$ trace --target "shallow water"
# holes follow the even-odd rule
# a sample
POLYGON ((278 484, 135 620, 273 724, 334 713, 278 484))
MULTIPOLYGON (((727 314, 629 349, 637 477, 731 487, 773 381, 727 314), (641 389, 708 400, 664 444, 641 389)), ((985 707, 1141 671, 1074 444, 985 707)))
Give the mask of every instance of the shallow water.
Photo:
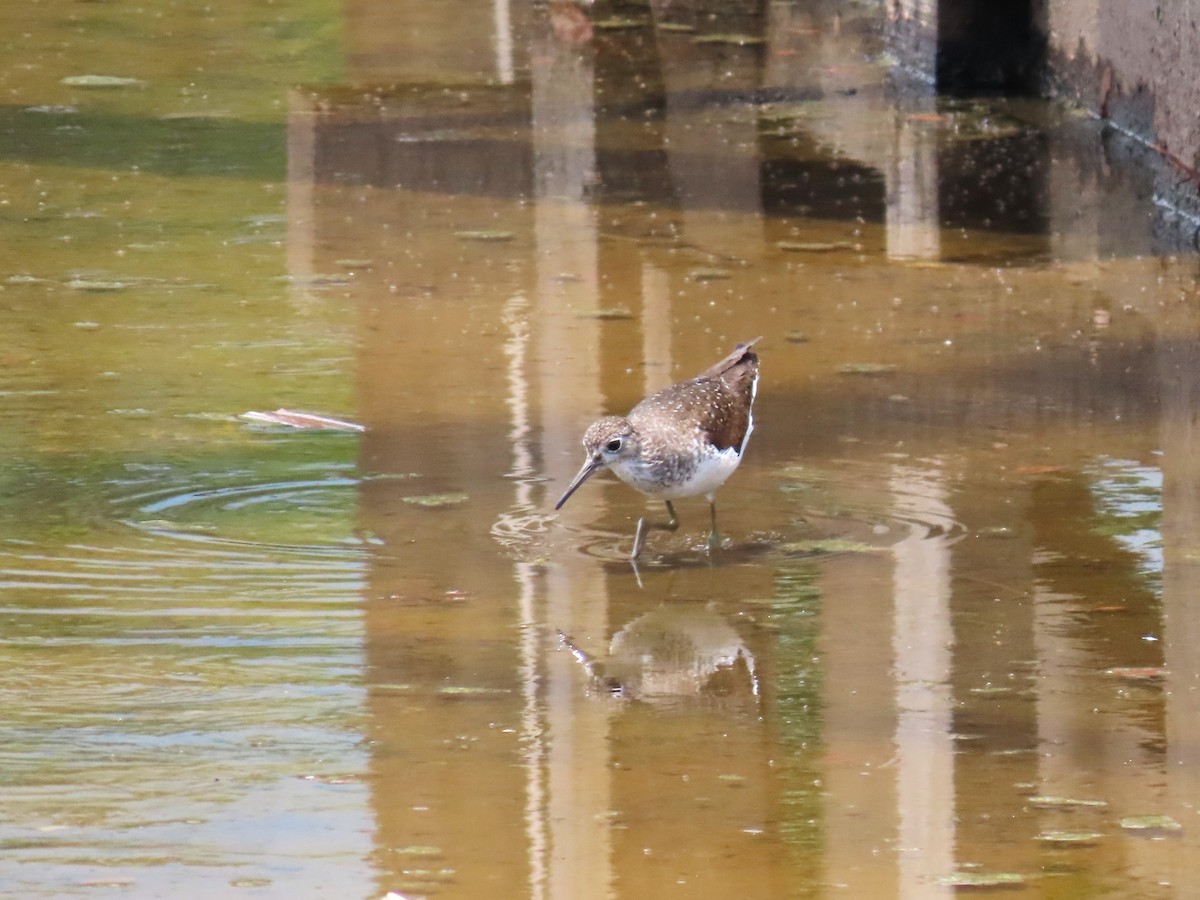
POLYGON ((0 429, 0 666, 3 893, 30 897, 87 895, 554 897, 922 897, 954 894, 950 881, 1005 875, 1010 896, 1187 897, 1197 877, 1197 616, 1191 611, 1200 536, 1196 459, 1200 305, 1187 229, 1164 213, 1139 151, 1076 115, 1038 103, 941 100, 892 88, 870 8, 799 3, 705 15, 693 8, 596 10, 591 26, 569 6, 295 3, 259 7, 22 6, 0 113, 0 429), (590 480, 557 515, 551 508, 581 460, 580 436, 591 419, 702 370, 738 341, 761 334, 762 379, 748 458, 718 497, 723 546, 709 555, 706 503, 681 500, 678 532, 655 531, 637 568, 625 560, 638 516, 661 511, 607 475, 590 480), (240 417, 285 406, 363 423, 365 432, 296 430, 240 417))

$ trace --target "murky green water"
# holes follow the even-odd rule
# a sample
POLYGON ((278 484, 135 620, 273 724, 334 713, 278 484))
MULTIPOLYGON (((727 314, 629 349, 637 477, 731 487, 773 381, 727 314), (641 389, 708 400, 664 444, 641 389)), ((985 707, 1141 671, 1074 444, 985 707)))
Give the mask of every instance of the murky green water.
POLYGON ((650 897, 949 897, 958 882, 1001 876, 1012 897, 1187 897, 1197 874, 1197 558, 1198 258, 1180 251, 1188 230, 1157 207, 1153 169, 1093 123, 1038 104, 937 101, 889 89, 869 7, 797 3, 741 8, 595 9, 414 2, 395 4, 23 5, 4 41, 0 151, 0 636, 1 892, 29 896, 650 897), (710 557, 705 502, 680 501, 681 530, 655 533, 637 570, 625 560, 643 499, 609 477, 590 481, 558 515, 551 507, 579 463, 586 423, 707 366, 738 340, 764 334, 757 426, 745 463, 718 496, 724 545, 710 557), (289 429, 241 417, 283 407, 362 422, 365 432, 289 429))

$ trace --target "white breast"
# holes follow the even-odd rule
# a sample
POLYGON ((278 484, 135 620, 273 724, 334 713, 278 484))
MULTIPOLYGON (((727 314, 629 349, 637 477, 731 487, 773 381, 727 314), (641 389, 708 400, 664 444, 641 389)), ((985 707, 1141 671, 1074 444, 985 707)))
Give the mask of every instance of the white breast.
POLYGON ((611 466, 615 474, 628 484, 643 493, 666 500, 671 500, 701 495, 709 496, 730 477, 740 464, 741 456, 733 447, 721 451, 710 450, 698 464, 688 479, 682 482, 666 485, 646 477, 647 473, 638 466, 618 463, 611 466))

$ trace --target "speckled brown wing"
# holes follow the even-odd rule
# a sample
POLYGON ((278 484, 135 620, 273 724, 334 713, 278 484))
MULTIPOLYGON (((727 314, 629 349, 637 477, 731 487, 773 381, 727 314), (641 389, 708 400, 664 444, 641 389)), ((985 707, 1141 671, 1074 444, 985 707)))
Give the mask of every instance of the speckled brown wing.
POLYGON ((759 368, 759 360, 752 348, 761 338, 739 344, 731 354, 697 378, 720 387, 709 407, 709 415, 705 418, 703 426, 713 446, 720 450, 734 447, 740 454, 752 422, 752 407, 759 368))
POLYGON ((761 338, 739 345, 734 352, 696 378, 668 387, 639 404, 629 416, 636 424, 645 419, 673 423, 692 423, 716 450, 736 449, 740 452, 751 423, 752 406, 759 361, 751 346, 761 338))
MULTIPOLYGON (((761 336, 746 342, 738 343, 729 355, 700 374, 693 381, 718 378, 725 378, 734 369, 744 362, 752 367, 750 374, 750 380, 757 376, 758 368, 758 358, 752 349, 762 338, 761 336)), ((742 375, 747 370, 743 366, 742 375)))

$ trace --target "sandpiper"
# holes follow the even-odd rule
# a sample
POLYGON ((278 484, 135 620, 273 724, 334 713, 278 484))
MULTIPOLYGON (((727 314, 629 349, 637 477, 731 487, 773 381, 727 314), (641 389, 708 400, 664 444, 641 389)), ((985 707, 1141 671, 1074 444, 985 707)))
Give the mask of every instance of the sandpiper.
POLYGON ((668 387, 640 401, 626 417, 604 416, 593 423, 584 434, 585 462, 555 506, 558 510, 587 478, 602 468, 610 468, 619 478, 645 495, 664 499, 670 519, 666 524, 651 525, 645 516, 638 523, 630 559, 638 559, 650 528, 675 530, 679 523, 671 500, 700 495, 709 499, 712 521, 709 548, 715 548, 719 541, 716 525, 715 492, 738 468, 753 427, 752 408, 757 388, 759 361, 752 348, 761 338, 738 344, 732 353, 695 378, 668 387))

